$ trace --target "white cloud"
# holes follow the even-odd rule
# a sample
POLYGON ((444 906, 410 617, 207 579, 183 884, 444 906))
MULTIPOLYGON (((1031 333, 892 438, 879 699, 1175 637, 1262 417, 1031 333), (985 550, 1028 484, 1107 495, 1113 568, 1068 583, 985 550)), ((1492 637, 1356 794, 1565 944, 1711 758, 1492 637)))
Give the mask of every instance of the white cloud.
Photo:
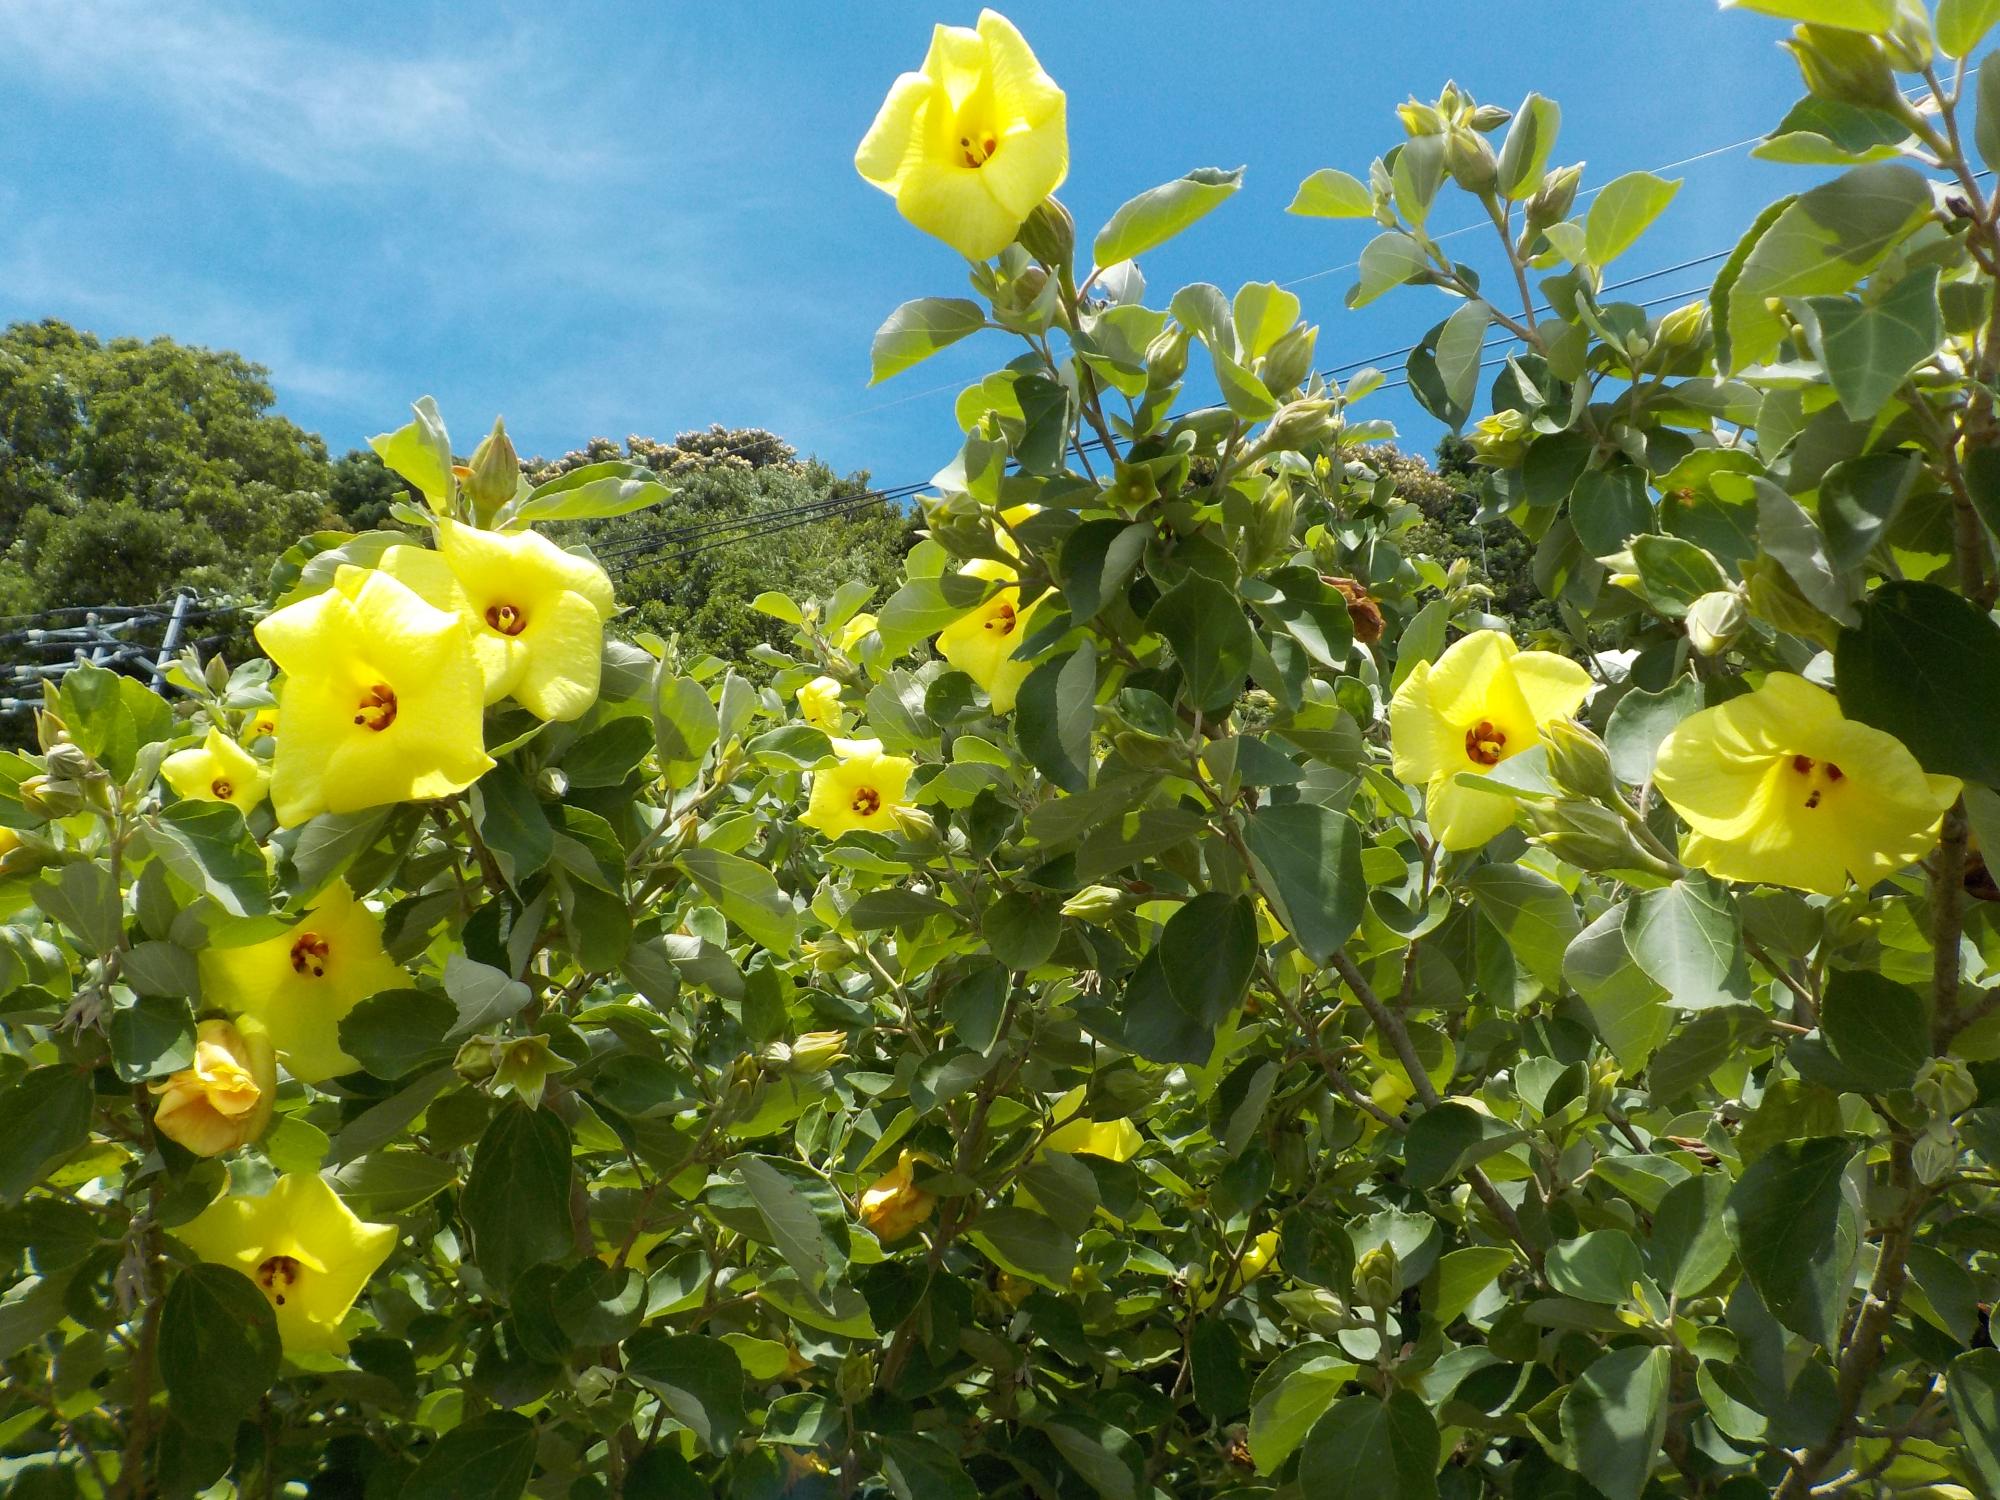
POLYGON ((612 147, 588 137, 574 112, 541 81, 543 55, 528 32, 481 31, 478 45, 449 51, 399 52, 399 39, 382 34, 373 49, 274 29, 250 11, 222 4, 157 5, 137 0, 9 0, 0 6, 0 72, 24 72, 72 90, 149 102, 189 134, 206 136, 248 162, 295 180, 320 186, 403 175, 417 165, 475 161, 554 178, 602 170, 616 159, 612 147))

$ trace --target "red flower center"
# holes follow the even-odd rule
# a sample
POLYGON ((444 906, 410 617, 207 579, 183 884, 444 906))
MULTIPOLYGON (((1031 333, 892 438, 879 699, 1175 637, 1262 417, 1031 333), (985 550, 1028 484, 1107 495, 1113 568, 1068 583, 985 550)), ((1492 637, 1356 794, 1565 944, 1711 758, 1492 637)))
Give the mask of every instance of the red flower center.
POLYGON ((994 611, 984 622, 984 629, 1004 636, 1012 633, 1017 625, 1017 611, 1012 604, 1003 602, 997 605, 994 611))
POLYGON ((977 136, 968 135, 958 138, 964 164, 969 168, 977 169, 993 156, 997 148, 997 139, 988 132, 977 136))
POLYGON ((1497 728, 1490 720, 1482 719, 1475 727, 1467 731, 1465 738, 1465 747, 1468 758, 1476 764, 1490 766, 1498 764, 1503 757, 1507 738, 1505 732, 1497 728))
POLYGON ((366 690, 359 701, 358 711, 353 718, 353 723, 377 732, 384 731, 394 723, 398 709, 397 695, 387 684, 377 683, 366 690))
POLYGON ((857 814, 864 817, 872 816, 878 812, 881 806, 881 796, 873 787, 863 786, 855 791, 851 803, 852 810, 857 814))
POLYGON ((1809 789, 1803 805, 1809 810, 1817 809, 1821 804, 1823 791, 1844 779, 1844 774, 1837 764, 1829 761, 1822 764, 1803 754, 1795 754, 1790 762, 1793 773, 1808 779, 1809 789), (1821 772, 1824 785, 1812 784, 1812 777, 1816 769, 1821 772))
POLYGON ((330 946, 325 938, 315 932, 308 931, 301 934, 291 947, 291 963, 296 973, 303 976, 309 973, 314 977, 324 977, 326 963, 330 954, 330 946))
POLYGON ((525 630, 527 623, 525 612, 510 604, 500 603, 489 606, 484 613, 485 622, 497 632, 510 637, 517 636, 525 630))
POLYGON ((217 799, 227 801, 233 794, 233 785, 227 778, 217 777, 211 781, 211 792, 217 799))
POLYGON ((293 1257, 278 1255, 267 1258, 257 1268, 254 1279, 278 1307, 286 1304, 286 1292, 295 1284, 302 1269, 300 1262, 293 1257))

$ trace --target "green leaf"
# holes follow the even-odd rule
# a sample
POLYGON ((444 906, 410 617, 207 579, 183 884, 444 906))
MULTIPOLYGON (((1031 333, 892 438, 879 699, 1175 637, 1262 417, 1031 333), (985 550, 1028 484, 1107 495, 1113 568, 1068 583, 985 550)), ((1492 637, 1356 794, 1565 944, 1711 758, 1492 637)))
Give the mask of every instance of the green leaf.
POLYGON ((1832 570, 1846 575, 1860 568, 1874 547, 1887 536, 1911 493, 1925 477, 1923 461, 1915 452, 1870 453, 1833 465, 1821 479, 1818 515, 1826 559, 1832 570))
POLYGON ((688 784, 719 734, 719 715, 705 688, 691 677, 666 675, 663 670, 655 695, 653 713, 656 747, 662 767, 674 787, 688 784))
POLYGON ((889 1433, 877 1437, 885 1474, 898 1500, 978 1500, 981 1491, 956 1457, 936 1439, 919 1435, 889 1433))
POLYGON ((27 1070, 0 1091, 0 1201, 15 1203, 58 1161, 88 1141, 93 1098, 88 1078, 69 1067, 54 1065, 27 1070))
POLYGON ((1178 1006, 1211 1032, 1242 1004, 1258 952, 1256 917, 1250 898, 1207 890, 1182 905, 1166 923, 1159 946, 1167 986, 1178 1006))
POLYGON ((1872 33, 1886 32, 1895 20, 1895 0, 1722 0, 1723 8, 1738 8, 1784 19, 1872 33))
POLYGON ((796 942, 797 917, 790 900, 768 870, 750 860, 710 849, 700 848, 683 851, 676 862, 717 905, 724 915, 754 941, 780 955, 790 955, 796 942))
POLYGON ((1514 115, 1497 158, 1497 189, 1503 197, 1513 201, 1530 197, 1539 186, 1559 129, 1561 112, 1556 102, 1531 91, 1514 115))
POLYGON ((409 482, 428 500, 442 504, 453 492, 452 455, 450 441, 434 398, 426 395, 413 404, 414 420, 395 432, 369 437, 369 444, 388 468, 409 482))
POLYGON ((1408 1389, 1396 1388, 1385 1401, 1371 1395, 1355 1395, 1338 1402, 1311 1429, 1300 1452, 1298 1473, 1302 1493, 1318 1500, 1436 1500, 1441 1441, 1435 1418, 1420 1396, 1408 1389))
POLYGON ((333 1174, 333 1183, 351 1210, 362 1219, 379 1220, 408 1212, 428 1201, 456 1181, 457 1172, 451 1163, 417 1150, 389 1149, 372 1151, 359 1159, 349 1161, 333 1174))
POLYGON ((1392 230, 1379 235, 1364 248, 1359 258, 1357 284, 1347 293, 1346 304, 1349 308, 1359 308, 1375 300, 1388 291, 1427 270, 1428 262, 1423 249, 1412 236, 1402 230, 1392 230))
POLYGON ((229 914, 240 917, 262 915, 270 910, 268 871, 262 851, 250 835, 241 813, 227 803, 185 800, 163 809, 148 827, 148 844, 178 878, 214 899, 229 914))
POLYGON ((457 1019, 447 1034, 447 1040, 456 1040, 487 1029, 519 1013, 533 997, 530 988, 500 970, 467 957, 463 952, 454 952, 447 956, 443 979, 444 989, 456 1011, 457 1019))
POLYGON ((1548 1253, 1545 1265, 1549 1285, 1560 1294, 1593 1303, 1616 1305, 1633 1300, 1633 1287, 1644 1274, 1638 1246, 1622 1229, 1603 1229, 1558 1242, 1548 1253))
POLYGON ((472 1235, 475 1262, 497 1295, 504 1297, 515 1278, 528 1268, 563 1257, 574 1246, 569 1204, 571 1171, 569 1130, 555 1114, 512 1100, 500 1108, 479 1141, 458 1207, 472 1235))
POLYGON ((1961 1445, 1989 1491, 2000 1492, 2000 1350, 1988 1347, 1961 1354, 1952 1361, 1946 1377, 1946 1392, 1951 1409, 1958 1422, 1961 1445))
POLYGON ((1572 1386, 1560 1409, 1560 1426, 1574 1466, 1606 1500, 1639 1500, 1660 1450, 1666 1426, 1672 1355, 1664 1346, 1634 1346, 1611 1351, 1593 1362, 1572 1386))
POLYGON ((1060 903, 1030 890, 1009 891, 991 905, 981 920, 981 931, 994 958, 1008 968, 1026 971, 1047 963, 1061 938, 1060 903))
POLYGON ((1813 297, 1805 300, 1817 329, 1815 348, 1844 410, 1856 421, 1872 420, 1915 368, 1930 358, 1944 337, 1937 291, 1938 269, 1932 265, 1907 275, 1882 299, 1870 305, 1848 297, 1813 297))
POLYGON ((1251 1383, 1244 1364, 1241 1342, 1228 1321, 1211 1315, 1196 1323, 1190 1342, 1190 1361, 1196 1407, 1213 1421, 1228 1421, 1244 1413, 1250 1401, 1251 1383))
POLYGON ((1856 1215, 1843 1177, 1855 1147, 1842 1136, 1782 1141, 1749 1165, 1727 1198, 1724 1220, 1745 1273, 1778 1323, 1830 1349, 1836 1347, 1857 1240, 1856 1215))
POLYGON ((1654 1212, 1653 1231, 1644 1248, 1647 1266, 1655 1282, 1671 1294, 1684 1300, 1706 1291, 1727 1268, 1733 1253, 1723 1210, 1732 1185, 1721 1172, 1705 1172, 1669 1187, 1654 1212))
POLYGON ((847 1254, 844 1232, 837 1243, 793 1177, 804 1170, 796 1164, 743 1153, 728 1162, 741 1181, 778 1250, 808 1290, 816 1294, 827 1286, 831 1278, 845 1269, 847 1254))
POLYGON ((195 1027, 185 999, 158 995, 142 995, 134 1004, 114 1010, 106 1028, 114 1069, 123 1082, 137 1082, 167 1074, 190 1065, 194 1056, 195 1027))
POLYGON ((2000 628, 1984 610, 1936 584, 1893 580, 1873 591, 1860 609, 1860 626, 1841 630, 1835 653, 1835 685, 1843 712, 1901 739, 1926 771, 2000 786, 2000 628), (1937 712, 1939 704, 1953 704, 1952 712, 1937 712))
POLYGON ((1346 172, 1331 168, 1322 168, 1313 173, 1301 183, 1286 212, 1300 216, 1330 218, 1367 218, 1373 215, 1373 197, 1368 185, 1346 172))
POLYGON ((1092 257, 1100 269, 1138 257, 1182 232, 1236 192, 1240 186, 1244 169, 1201 168, 1169 183, 1145 191, 1121 206, 1095 237, 1092 257))
POLYGON ((1935 17, 1936 36, 1940 48, 1946 55, 1956 58, 1966 58, 2000 18, 2000 0, 1939 0, 1935 17))
POLYGON ((1244 826, 1244 840, 1261 884, 1278 917, 1307 958, 1324 965, 1360 924, 1367 892, 1361 857, 1363 833, 1351 818, 1315 803, 1269 805, 1251 814, 1244 826))
POLYGON ((1505 1271, 1514 1264, 1514 1252, 1506 1246, 1468 1246, 1445 1254, 1439 1259, 1436 1269, 1436 1289, 1430 1300, 1430 1310, 1441 1326, 1448 1327, 1505 1271))
POLYGON ((353 1057, 374 1077, 392 1081, 445 1057, 451 1049, 448 1039, 459 1019, 460 1011, 450 998, 434 991, 398 989, 376 994, 359 1002, 337 1023, 341 1050, 353 1057))
POLYGON ((175 1418, 195 1432, 219 1438, 233 1437, 238 1422, 277 1380, 281 1362, 281 1345, 273 1307, 256 1285, 240 1271, 224 1265, 201 1263, 184 1268, 169 1287, 161 1312, 158 1339, 159 1368, 175 1418))
POLYGON ((1705 877, 1691 876, 1666 887, 1639 893, 1627 908, 1622 928, 1629 950, 1642 971, 1666 990, 1677 1008, 1694 1010, 1747 1001, 1750 993, 1748 971, 1743 959, 1740 917, 1727 887, 1705 877))
POLYGON ((1974 140, 1979 156, 1990 171, 2000 160, 2000 54, 1989 53, 1978 68, 1976 83, 1976 108, 1973 131, 1974 140))
MULTIPOLYGON (((322 814, 303 824, 291 846, 290 861, 296 881, 295 897, 308 901, 325 888, 373 844, 387 822, 392 809, 384 807, 354 813, 322 814)), ((512 769, 503 765, 480 780, 480 790, 499 771, 512 769)))
POLYGON ((516 502, 511 502, 502 512, 510 526, 533 522, 593 520, 624 516, 660 503, 674 493, 658 473, 643 464, 617 460, 582 465, 540 485, 516 502))
POLYGON ((1267 1475, 1275 1472, 1296 1449, 1356 1372, 1357 1366, 1331 1344, 1313 1343, 1287 1348, 1261 1372, 1253 1386, 1247 1442, 1258 1472, 1267 1475))
POLYGON ((985 314, 978 304, 966 299, 926 297, 906 302, 896 309, 876 332, 871 349, 871 385, 878 384, 912 367, 985 326, 985 314))
POLYGON ((612 719, 584 735, 563 755, 559 763, 572 788, 611 787, 623 785, 655 745, 654 730, 645 718, 630 715, 612 719))
POLYGON ((1684 616, 1688 607, 1703 595, 1729 587, 1729 578, 1713 556, 1696 544, 1674 536, 1647 534, 1632 539, 1631 554, 1648 601, 1662 614, 1674 619, 1684 616))
POLYGON ((1652 979, 1633 961, 1623 933, 1624 907, 1611 907, 1575 938, 1563 956, 1563 976, 1582 1000, 1601 1039, 1628 1075, 1638 1074, 1667 1035, 1673 1016, 1666 989, 1652 979))
POLYGON ((55 875, 44 873, 28 892, 36 907, 75 936, 81 952, 90 955, 109 953, 118 946, 123 929, 123 896, 107 864, 94 861, 76 861, 63 865, 55 875))
POLYGON ((1637 786, 1651 782, 1660 745, 1678 724, 1701 707, 1700 683, 1692 676, 1682 677, 1657 693, 1635 688, 1621 698, 1608 720, 1605 737, 1614 772, 1622 783, 1637 786))
POLYGON ((1260 358, 1298 321, 1301 308, 1300 297, 1275 283, 1251 282, 1239 289, 1232 306, 1239 357, 1246 362, 1260 358))
POLYGON ((1820 1015, 1821 1031, 1834 1057, 1871 1091, 1880 1093, 1909 1088, 1931 1055, 1931 1030, 1928 1006, 1918 993, 1875 972, 1833 968, 1827 974, 1820 1015))
POLYGON ((1588 212, 1585 227, 1586 255, 1591 264, 1601 269, 1629 249, 1674 198, 1682 180, 1667 180, 1644 171, 1630 173, 1613 180, 1597 194, 1588 212))
POLYGON ((1518 865, 1486 865, 1472 871, 1465 884, 1479 909, 1505 938, 1517 961, 1547 989, 1560 990, 1565 952, 1577 934, 1578 926, 1574 898, 1547 877, 1518 865))
POLYGON ((1088 638, 1078 649, 1038 664, 1023 681, 1018 692, 1014 722, 1015 737, 1025 756, 1053 783, 1072 793, 1088 788, 1092 764, 1091 745, 1097 685, 1096 649, 1088 638))
POLYGON ((1001 1207, 981 1213, 967 1237, 979 1250, 1004 1271, 1027 1278, 1060 1293, 1068 1294, 1076 1253, 1076 1238, 1044 1214, 1018 1207, 1001 1207))
POLYGON ((1200 574, 1191 574, 1156 602, 1147 618, 1148 627, 1166 637, 1181 668, 1190 702, 1207 714, 1226 709, 1243 690, 1253 654, 1254 639, 1238 597, 1221 584, 1200 574))
POLYGON ((1727 375, 1772 358, 1790 325, 1771 305, 1775 299, 1846 292, 1869 274, 1888 252, 1931 213, 1931 189, 1922 174, 1899 162, 1867 163, 1798 196, 1771 219, 1724 272, 1715 284, 1719 353, 1727 375))
POLYGON ((1654 1053, 1647 1070, 1651 1095, 1656 1103, 1669 1103, 1697 1086, 1743 1048, 1766 1041, 1769 1029, 1767 1016, 1754 1005, 1727 1005, 1697 1013, 1663 1046, 1654 1053))
POLYGON ((1510 1128, 1506 1123, 1460 1102, 1446 1100, 1413 1119, 1404 1138, 1405 1180, 1413 1189, 1429 1189, 1449 1181, 1467 1168, 1523 1139, 1523 1132, 1510 1128))
POLYGON ((439 1437, 402 1483, 398 1500, 519 1500, 534 1472, 537 1443, 536 1424, 517 1412, 496 1411, 477 1416, 439 1437))
POLYGON ((1093 619, 1105 604, 1118 596, 1156 531, 1150 523, 1110 518, 1081 522, 1064 539, 1060 556, 1061 587, 1073 621, 1080 624, 1093 619))

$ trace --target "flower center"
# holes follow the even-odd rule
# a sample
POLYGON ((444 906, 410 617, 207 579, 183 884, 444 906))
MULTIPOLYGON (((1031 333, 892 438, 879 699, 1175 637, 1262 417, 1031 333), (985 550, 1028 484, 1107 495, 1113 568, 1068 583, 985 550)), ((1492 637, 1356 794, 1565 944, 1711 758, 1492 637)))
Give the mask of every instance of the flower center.
POLYGON ((1002 636, 1009 635, 1015 630, 1017 622, 1017 611, 1011 603, 1002 602, 996 605, 993 611, 984 622, 983 628, 1002 636))
POLYGON ((358 711, 353 718, 353 723, 377 732, 387 730, 395 720, 398 708, 397 695, 387 684, 377 683, 366 690, 359 701, 358 711))
POLYGON ((309 973, 314 977, 324 977, 326 963, 330 954, 330 946, 325 938, 315 932, 308 931, 298 936, 291 948, 291 963, 296 973, 303 976, 309 973))
POLYGON ((1469 759, 1476 764, 1490 766, 1498 764, 1504 757, 1507 735, 1489 720, 1483 719, 1465 734, 1465 748, 1469 759))
POLYGON ((978 169, 991 159, 997 149, 997 138, 990 131, 970 130, 960 136, 958 143, 964 165, 969 168, 978 169))
POLYGON ((496 603, 488 607, 484 613, 485 622, 496 632, 510 637, 517 636, 525 630, 527 623, 526 613, 510 603, 496 603))
POLYGON ((1803 754, 1794 754, 1789 766, 1794 774, 1804 779, 1807 789, 1803 804, 1806 809, 1815 810, 1821 805, 1823 794, 1844 779, 1844 773, 1836 763, 1829 761, 1820 763, 1803 754))
POLYGON ((211 792, 219 800, 227 801, 233 794, 233 785, 227 778, 217 777, 211 781, 211 792))
POLYGON ((878 791, 870 786, 863 786, 856 789, 851 802, 851 808, 857 814, 864 817, 872 816, 878 812, 881 806, 881 797, 878 791))
POLYGON ((278 1307, 286 1305, 286 1293, 296 1282, 302 1269, 300 1262, 291 1256, 277 1255, 268 1258, 258 1265, 254 1279, 278 1307))

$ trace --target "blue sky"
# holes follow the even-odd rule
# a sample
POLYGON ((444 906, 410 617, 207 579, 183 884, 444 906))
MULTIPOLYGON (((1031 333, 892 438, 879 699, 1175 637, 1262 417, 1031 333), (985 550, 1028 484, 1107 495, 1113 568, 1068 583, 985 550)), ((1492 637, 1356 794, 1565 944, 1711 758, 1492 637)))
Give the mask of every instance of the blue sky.
MULTIPOLYGON (((560 453, 593 435, 661 435, 714 421, 768 426, 843 469, 868 468, 883 484, 923 478, 956 450, 952 393, 1019 348, 990 333, 870 390, 867 345, 880 319, 905 298, 963 292, 964 263, 907 225, 851 168, 852 151, 894 74, 919 63, 934 20, 970 24, 977 9, 924 3, 699 5, 657 3, 253 5, 207 0, 12 0, 0 9, 0 320, 60 316, 103 334, 161 335, 239 350, 270 367, 285 412, 341 450, 402 421, 414 396, 435 393, 464 448, 502 411, 524 452, 560 453)), ((1325 0, 1247 5, 1017 1, 1008 9, 1069 95, 1072 171, 1063 193, 1086 236, 1127 196, 1200 165, 1250 168, 1240 195, 1145 264, 1154 306, 1185 280, 1297 282, 1326 367, 1410 343, 1450 309, 1442 294, 1408 288, 1358 312, 1341 301, 1370 224, 1290 218, 1282 212, 1302 176, 1330 164, 1358 173, 1398 136, 1393 104, 1455 78, 1481 100, 1512 106, 1534 88, 1565 108, 1557 161, 1587 160, 1586 184, 1695 155, 1767 131, 1799 91, 1778 23, 1695 0, 1325 0)), ((1730 245, 1762 203, 1795 183, 1795 174, 1736 152, 1687 166, 1680 198, 1614 272, 1631 276, 1730 245)), ((1427 446, 1436 425, 1395 391, 1368 405, 1427 446)), ((1706 285, 1707 268, 1648 283, 1636 298, 1706 285)), ((1470 199, 1439 209, 1435 229, 1477 212, 1470 199)))

